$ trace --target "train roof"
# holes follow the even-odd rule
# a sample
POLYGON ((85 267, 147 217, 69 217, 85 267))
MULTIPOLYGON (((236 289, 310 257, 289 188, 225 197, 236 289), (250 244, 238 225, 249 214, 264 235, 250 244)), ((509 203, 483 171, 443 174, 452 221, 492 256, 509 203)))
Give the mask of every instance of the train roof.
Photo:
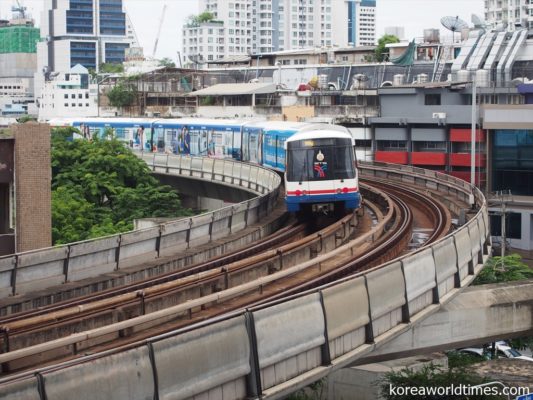
POLYGON ((297 133, 288 138, 286 142, 291 142, 301 140, 309 139, 314 138, 312 139, 333 138, 344 138, 349 139, 353 141, 352 137, 347 131, 343 131, 331 129, 319 129, 317 130, 312 130, 300 132, 297 133))

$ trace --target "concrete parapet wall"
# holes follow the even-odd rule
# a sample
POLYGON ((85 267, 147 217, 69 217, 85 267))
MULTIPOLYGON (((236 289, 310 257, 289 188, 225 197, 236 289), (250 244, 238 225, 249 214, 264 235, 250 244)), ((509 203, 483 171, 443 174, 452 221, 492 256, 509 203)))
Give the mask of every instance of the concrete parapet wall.
MULTIPOLYGON (((430 246, 419 249, 387 264, 294 297, 242 311, 167 334, 165 338, 154 338, 138 345, 156 353, 151 356, 154 381, 154 398, 167 399, 197 398, 230 399, 255 398, 270 399, 281 398, 373 352, 435 313, 473 280, 488 257, 490 232, 487 225, 479 220, 487 221, 487 205, 482 193, 457 179, 414 168, 367 164, 360 167, 364 176, 383 176, 400 182, 415 181, 428 187, 437 185, 448 195, 464 200, 474 196, 478 212, 463 227, 430 246), (451 278, 454 285, 440 290, 451 278)), ((79 380, 74 391, 81 400, 89 392, 96 398, 108 398, 127 389, 120 387, 113 389, 93 385, 91 381, 79 380)), ((109 354, 88 356, 76 362, 87 366, 86 374, 90 376, 103 368, 98 360, 111 357, 121 351, 117 350, 109 354)), ((11 393, 13 379, 29 379, 31 372, 18 377, 0 380, 0 396, 11 393)), ((132 361, 120 366, 121 370, 128 370, 132 376, 123 381, 116 379, 117 386, 127 385, 140 367, 132 361)), ((58 370, 58 366, 40 369, 46 391, 47 376, 58 370)), ((66 377, 77 366, 66 364, 62 366, 66 377)), ((5 362, 11 354, 0 354, 0 362, 5 362)), ((527 324, 531 327, 531 311, 529 317, 527 324)), ((225 291, 219 291, 216 296, 223 296, 225 291)))
POLYGON ((274 209, 278 198, 281 179, 275 172, 260 167, 227 160, 196 157, 183 157, 163 154, 143 153, 139 155, 153 171, 171 175, 189 176, 199 180, 205 180, 218 184, 230 185, 237 190, 245 190, 257 196, 253 199, 212 212, 189 218, 163 223, 159 226, 77 243, 16 254, 0 258, 0 297, 27 293, 48 288, 55 285, 93 277, 144 262, 175 254, 191 247, 205 244, 245 228, 267 215, 274 209))

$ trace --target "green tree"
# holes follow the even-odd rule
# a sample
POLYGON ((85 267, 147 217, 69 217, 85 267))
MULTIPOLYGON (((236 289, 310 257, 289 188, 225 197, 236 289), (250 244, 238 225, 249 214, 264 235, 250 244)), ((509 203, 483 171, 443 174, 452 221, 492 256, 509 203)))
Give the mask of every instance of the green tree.
POLYGON ((200 23, 212 21, 214 18, 214 14, 208 11, 205 11, 198 15, 198 19, 200 23))
POLYGON ((68 140, 69 129, 62 128, 53 130, 52 143, 52 204, 53 238, 54 244, 67 243, 127 231, 133 229, 133 219, 151 217, 178 217, 192 214, 189 210, 182 207, 178 195, 171 187, 161 185, 152 175, 147 165, 115 138, 101 139, 94 137, 92 141, 82 140, 68 140))
POLYGON ((485 266, 481 271, 474 281, 472 285, 478 285, 513 281, 529 279, 533 278, 533 270, 527 264, 523 263, 520 255, 516 254, 511 254, 503 258, 498 256, 490 258, 485 266))
POLYGON ((171 68, 175 68, 176 66, 176 65, 170 58, 166 57, 160 60, 159 61, 159 65, 162 66, 171 68))
MULTIPOLYGON (((533 279, 533 269, 523 262, 521 256, 517 254, 512 254, 502 258, 498 256, 490 258, 484 267, 474 281, 472 285, 477 285, 497 283, 515 281, 529 279, 533 279)), ((527 348, 533 350, 533 336, 530 336, 509 340, 511 346, 520 350, 527 348)))
POLYGON ((190 15, 187 19, 187 25, 194 26, 196 26, 202 23, 207 22, 214 20, 214 14, 206 10, 207 11, 205 11, 198 15, 190 15))
POLYGON ((133 88, 125 86, 123 83, 119 83, 111 89, 107 94, 110 104, 115 107, 121 108, 127 106, 129 106, 133 104, 136 98, 136 92, 133 88))
POLYGON ((23 123, 27 122, 36 121, 36 118, 28 115, 22 115, 21 117, 17 118, 17 122, 19 123, 23 123))
POLYGON ((109 74, 122 73, 124 72, 124 68, 123 64, 111 63, 103 63, 99 65, 99 72, 102 74, 109 74))
POLYGON ((381 62, 388 59, 389 55, 389 51, 386 47, 387 44, 392 43, 397 43, 400 41, 399 38, 394 35, 390 35, 386 34, 378 40, 378 44, 375 50, 375 55, 376 61, 381 62))

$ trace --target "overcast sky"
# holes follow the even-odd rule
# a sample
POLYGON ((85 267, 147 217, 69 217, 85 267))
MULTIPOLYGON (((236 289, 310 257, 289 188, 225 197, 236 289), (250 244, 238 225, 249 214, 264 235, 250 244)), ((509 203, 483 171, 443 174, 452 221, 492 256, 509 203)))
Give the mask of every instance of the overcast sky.
MULTIPOLYGON (((125 7, 131 18, 141 45, 147 55, 151 55, 153 49, 163 5, 167 5, 156 56, 158 58, 168 57, 177 60, 177 52, 181 50, 181 28, 184 21, 189 15, 198 13, 198 0, 123 0, 125 7)), ((401 26, 405 28, 406 38, 422 37, 424 28, 440 28, 440 18, 447 15, 458 16, 470 23, 471 14, 475 13, 483 17, 483 0, 377 0, 377 36, 381 37, 386 26, 401 26)), ((43 0, 20 0, 33 15, 38 24, 43 6, 43 0)), ((11 16, 10 7, 16 0, 0 0, 0 17, 7 18, 11 16)), ((444 35, 443 30, 440 37, 444 35)))

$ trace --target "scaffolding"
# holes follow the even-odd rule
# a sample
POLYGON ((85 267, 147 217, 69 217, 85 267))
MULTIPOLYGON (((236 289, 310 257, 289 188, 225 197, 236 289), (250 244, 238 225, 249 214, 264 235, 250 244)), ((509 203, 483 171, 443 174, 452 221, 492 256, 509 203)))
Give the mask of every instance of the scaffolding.
POLYGON ((36 45, 40 38, 40 31, 38 28, 25 26, 8 26, 0 28, 0 54, 13 53, 36 53, 36 45))

